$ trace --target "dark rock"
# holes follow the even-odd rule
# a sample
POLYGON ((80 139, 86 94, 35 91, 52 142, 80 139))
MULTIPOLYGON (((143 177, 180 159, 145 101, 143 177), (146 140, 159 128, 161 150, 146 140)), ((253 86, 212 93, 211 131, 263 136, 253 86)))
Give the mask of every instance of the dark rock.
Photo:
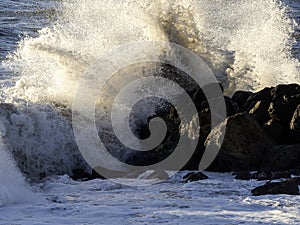
POLYGON ((281 172, 273 172, 272 175, 271 179, 273 180, 280 179, 284 179, 282 178, 286 179, 291 178, 291 174, 292 175, 290 171, 283 171, 281 172))
POLYGON ((269 153, 265 156, 265 160, 262 165, 262 168, 268 168, 272 171, 287 171, 291 170, 296 169, 296 170, 300 168, 300 144, 295 144, 297 145, 291 145, 277 146, 270 149, 269 153))
POLYGON ((239 113, 239 107, 235 101, 234 101, 230 98, 226 96, 224 96, 226 106, 227 116, 227 117, 230 116, 234 115, 238 113, 239 113))
POLYGON ((271 118, 282 122, 283 123, 289 124, 294 114, 297 107, 300 103, 300 94, 297 95, 289 97, 285 97, 280 101, 273 101, 270 105, 268 111, 271 118))
POLYGON ((239 112, 241 112, 245 111, 245 104, 246 104, 249 97, 253 95, 253 93, 252 92, 242 91, 237 91, 237 93, 236 91, 232 97, 232 100, 237 104, 239 108, 239 112))
POLYGON ((91 175, 83 170, 84 169, 75 169, 72 171, 72 175, 70 177, 74 180, 89 179, 91 175))
POLYGON ((268 112, 269 104, 262 101, 258 101, 256 102, 252 102, 254 103, 250 105, 253 107, 249 110, 248 109, 249 115, 250 115, 257 121, 261 124, 263 124, 270 119, 270 116, 268 112))
POLYGON ((296 95, 300 94, 300 85, 296 84, 281 84, 283 85, 279 85, 272 89, 271 92, 273 102, 281 101, 292 96, 296 96, 296 95))
POLYGON ((272 175, 271 171, 259 171, 257 172, 253 174, 252 173, 251 179, 255 179, 260 181, 265 180, 271 180, 272 176, 272 175))
POLYGON ((256 188, 251 191, 254 196, 257 196, 269 194, 275 195, 273 194, 282 194, 295 195, 299 195, 298 181, 294 179, 290 179, 282 182, 266 183, 265 185, 260 186, 256 188))
POLYGON ((294 178, 290 179, 298 184, 299 187, 300 185, 300 177, 296 177, 294 178))
POLYGON ((255 120, 245 113, 242 113, 228 118, 222 123, 213 129, 209 135, 205 143, 205 146, 213 145, 217 148, 221 146, 219 153, 213 163, 208 169, 215 171, 241 171, 258 170, 261 168, 261 164, 269 149, 275 146, 275 142, 269 136, 259 125, 255 120), (219 138, 221 133, 224 133, 226 127, 226 131, 223 143, 221 143, 219 138))
POLYGON ((275 140, 278 145, 282 145, 291 143, 291 132, 287 124, 284 124, 277 120, 273 119, 272 119, 262 126, 267 133, 275 140))
POLYGON ((247 92, 236 92, 232 98, 236 102, 239 107, 241 111, 246 111, 256 119, 260 124, 264 124, 272 118, 273 120, 277 120, 284 124, 289 123, 294 112, 296 107, 300 104, 300 86, 297 84, 290 84, 288 85, 279 85, 275 87, 264 88, 264 89, 260 91, 255 93, 247 92))
POLYGON ((183 177, 185 183, 197 181, 201 180, 208 179, 208 176, 207 176, 201 172, 191 172, 187 174, 183 177))
POLYGON ((259 171, 257 172, 252 174, 248 171, 244 171, 240 172, 237 172, 233 174, 236 175, 235 179, 243 180, 247 180, 254 179, 261 181, 262 180, 271 180, 282 179, 286 179, 291 178, 292 173, 289 171, 272 172, 270 171, 259 171))
POLYGON ((238 172, 233 175, 237 175, 235 177, 235 179, 242 180, 249 180, 251 179, 251 175, 249 171, 241 171, 243 172, 238 172))
POLYGON ((268 111, 269 106, 271 102, 272 98, 271 92, 272 88, 266 88, 254 94, 253 94, 248 98, 246 103, 245 104, 245 109, 261 124, 263 124, 267 122, 270 118, 268 111))
POLYGON ((290 170, 291 175, 298 176, 300 176, 300 170, 295 169, 291 169, 293 170, 290 170))

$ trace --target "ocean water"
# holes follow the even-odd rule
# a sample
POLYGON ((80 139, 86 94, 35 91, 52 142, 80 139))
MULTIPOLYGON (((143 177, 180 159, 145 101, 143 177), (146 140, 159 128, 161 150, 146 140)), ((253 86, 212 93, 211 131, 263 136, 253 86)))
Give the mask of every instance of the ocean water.
MULTIPOLYGON (((107 52, 129 43, 147 41, 162 42, 173 42, 193 52, 202 58, 225 88, 225 92, 229 94, 236 90, 248 90, 255 91, 267 86, 272 86, 282 83, 300 83, 300 26, 300 4, 298 0, 281 1, 269 0, 212 0, 171 1, 167 0, 146 1, 84 0, 22 0, 2 0, 0 4, 0 97, 0 151, 0 224, 187 224, 299 224, 300 205, 298 196, 279 195, 275 196, 252 197, 250 190, 262 183, 255 181, 237 181, 229 174, 207 173, 210 179, 188 184, 181 183, 184 172, 178 174, 164 182, 143 186, 152 182, 144 179, 142 174, 137 180, 123 179, 121 183, 134 182, 137 186, 127 186, 110 180, 74 181, 69 178, 72 170, 77 168, 90 169, 79 152, 70 121, 70 112, 77 89, 85 72, 92 66, 107 52)), ((136 73, 136 67, 131 67, 121 73, 121 79, 106 89, 118 90, 124 80, 129 79, 136 73)), ((151 64, 143 68, 148 75, 158 68, 151 64)), ((168 52, 167 48, 154 49, 162 55, 168 52)), ((105 81, 104 75, 95 73, 91 75, 105 81)), ((184 64, 184 60, 174 53, 179 63, 184 64)), ((141 114, 150 115, 146 107, 141 114)), ((110 143, 117 152, 118 144, 110 143)), ((111 99, 101 99, 102 103, 111 99)), ((131 52, 124 56, 130 58, 131 52)), ((109 96, 111 91, 103 96, 109 96)))

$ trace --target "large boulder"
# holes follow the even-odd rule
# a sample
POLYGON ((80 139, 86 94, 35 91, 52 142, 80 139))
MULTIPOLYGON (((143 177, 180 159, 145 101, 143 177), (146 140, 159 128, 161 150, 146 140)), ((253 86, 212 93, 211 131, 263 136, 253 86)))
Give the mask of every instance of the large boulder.
POLYGON ((253 118, 246 113, 242 113, 230 117, 212 130, 205 143, 206 147, 213 145, 217 148, 220 147, 219 153, 213 163, 209 168, 209 170, 218 171, 236 171, 259 170, 264 157, 275 144, 274 140, 267 134, 253 118), (220 134, 224 132, 226 127, 226 132, 224 138, 223 143, 220 142, 220 134))

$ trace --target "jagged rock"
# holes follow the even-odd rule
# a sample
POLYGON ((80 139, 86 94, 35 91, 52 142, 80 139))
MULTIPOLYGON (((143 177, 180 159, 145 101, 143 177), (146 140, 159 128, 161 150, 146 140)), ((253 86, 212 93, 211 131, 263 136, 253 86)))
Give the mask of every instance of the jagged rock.
POLYGON ((275 143, 264 130, 260 127, 258 123, 246 113, 242 113, 228 118, 222 123, 213 129, 206 141, 204 146, 214 145, 216 148, 221 147, 218 155, 215 160, 209 168, 209 170, 218 171, 240 171, 259 170, 261 166, 262 160, 268 152, 270 148, 274 147, 275 143), (224 133, 225 128, 226 126, 226 131, 223 143, 220 143, 220 133, 224 133))
POLYGON ((185 183, 187 183, 201 180, 208 179, 208 176, 207 176, 201 172, 191 172, 187 174, 183 177, 185 183))
POLYGON ((246 111, 250 113, 260 124, 263 124, 267 122, 270 118, 268 111, 269 106, 271 102, 272 98, 271 92, 272 88, 266 88, 254 94, 253 94, 248 98, 246 104, 245 102, 245 107, 246 111))
POLYGON ((249 112, 249 116, 250 115, 257 121, 261 124, 263 124, 267 121, 269 120, 270 116, 268 112, 269 105, 265 102, 261 101, 256 101, 258 102, 254 102, 251 106, 254 106, 247 112, 249 112))
POLYGON ((296 96, 296 95, 300 94, 300 85, 298 84, 282 84, 272 88, 271 92, 272 98, 272 102, 281 101, 292 96, 296 96))
POLYGON ((282 194, 295 195, 299 195, 298 181, 294 179, 290 179, 282 182, 266 183, 265 185, 260 186, 256 188, 251 191, 254 196, 265 195, 270 194, 274 195, 275 194, 282 194))
POLYGON ((273 101, 270 105, 268 111, 271 118, 282 122, 283 123, 289 124, 294 114, 297 107, 300 103, 300 94, 293 96, 288 96, 290 97, 284 96, 282 100, 273 101))
POLYGON ((300 104, 300 86, 297 84, 289 84, 287 85, 279 85, 275 87, 269 87, 255 93, 247 92, 242 92, 240 91, 235 93, 232 98, 237 104, 241 111, 247 111, 252 117, 258 121, 261 125, 269 121, 270 119, 277 120, 284 124, 289 123, 296 107, 300 104))

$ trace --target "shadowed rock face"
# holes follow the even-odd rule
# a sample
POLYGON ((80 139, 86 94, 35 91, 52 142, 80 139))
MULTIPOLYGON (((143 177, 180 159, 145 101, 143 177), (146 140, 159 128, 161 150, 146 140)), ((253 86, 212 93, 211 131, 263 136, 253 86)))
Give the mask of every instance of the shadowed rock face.
POLYGON ((266 155, 271 147, 275 146, 275 143, 263 129, 259 125, 254 119, 245 113, 242 113, 228 118, 221 124, 212 130, 206 141, 206 146, 213 145, 222 145, 219 153, 217 157, 213 163, 209 168, 209 170, 218 171, 231 171, 252 170, 256 170, 260 168, 263 157, 266 155), (218 139, 213 138, 221 132, 226 125, 226 131, 223 143, 218 143, 218 139))
MULTIPOLYGON (((285 150, 281 153, 279 145, 298 145, 300 136, 297 130, 299 113, 297 110, 299 103, 300 86, 296 84, 289 85, 280 85, 276 87, 266 88, 256 93, 239 91, 231 98, 224 96, 229 117, 222 123, 211 130, 211 116, 207 101, 202 90, 198 90, 193 96, 193 100, 197 106, 200 123, 200 135, 197 148, 190 160, 182 170, 197 170, 201 158, 206 147, 210 145, 214 145, 221 146, 219 154, 213 163, 208 169, 214 171, 234 171, 265 170, 267 167, 273 171, 283 171, 293 169, 297 169, 299 166, 297 150, 285 150), (223 143, 218 143, 218 137, 226 126, 226 131, 223 143), (290 162, 284 163, 285 159, 290 162), (282 160, 277 160, 281 157, 282 160), (279 156, 281 154, 285 156, 279 156)), ((166 138, 162 144, 157 149, 158 151, 150 157, 145 157, 143 153, 133 153, 130 160, 138 162, 145 162, 149 165, 162 159, 169 154, 176 145, 176 141, 178 137, 179 123, 176 113, 172 110, 162 111, 158 110, 154 116, 158 116, 164 118, 169 127, 168 132, 169 137, 177 137, 175 138, 166 138)), ((147 133, 147 123, 137 129, 138 136, 142 136, 147 133)))

